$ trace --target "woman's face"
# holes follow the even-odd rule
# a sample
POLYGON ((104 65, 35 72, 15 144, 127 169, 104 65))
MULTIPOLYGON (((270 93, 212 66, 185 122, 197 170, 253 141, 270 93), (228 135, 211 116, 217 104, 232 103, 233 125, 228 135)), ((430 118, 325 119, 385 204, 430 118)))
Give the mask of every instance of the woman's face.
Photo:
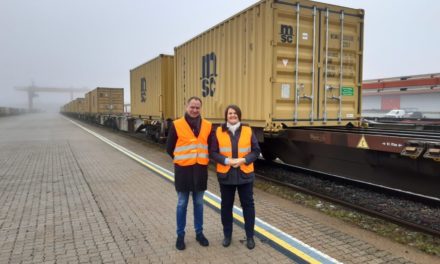
POLYGON ((239 122, 238 116, 235 110, 231 108, 229 108, 227 112, 227 122, 233 125, 239 122))

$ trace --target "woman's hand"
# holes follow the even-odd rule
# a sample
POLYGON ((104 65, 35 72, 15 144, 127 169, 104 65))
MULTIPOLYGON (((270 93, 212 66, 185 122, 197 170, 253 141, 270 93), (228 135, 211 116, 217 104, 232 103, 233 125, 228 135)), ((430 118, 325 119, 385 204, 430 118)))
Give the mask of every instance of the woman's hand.
POLYGON ((246 162, 245 158, 239 158, 237 159, 233 159, 233 162, 231 164, 232 167, 237 168, 246 162))
POLYGON ((228 161, 229 161, 227 165, 229 165, 233 167, 235 167, 236 163, 237 163, 237 159, 235 159, 229 158, 228 161))

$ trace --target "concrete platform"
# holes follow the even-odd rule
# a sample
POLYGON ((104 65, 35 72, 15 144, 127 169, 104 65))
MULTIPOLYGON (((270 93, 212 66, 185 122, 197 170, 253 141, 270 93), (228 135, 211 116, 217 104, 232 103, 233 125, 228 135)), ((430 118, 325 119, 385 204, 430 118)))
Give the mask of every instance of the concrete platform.
MULTIPOLYGON (((81 124, 86 128, 94 131, 111 141, 105 142, 57 114, 37 114, 24 116, 0 118, 0 263, 282 263, 303 262, 265 240, 258 240, 255 250, 248 250, 240 240, 244 238, 244 230, 238 227, 234 229, 233 244, 228 248, 221 247, 222 229, 218 211, 205 206, 205 234, 210 241, 210 247, 204 248, 196 243, 192 225, 191 204, 188 209, 187 234, 186 238, 187 250, 178 252, 175 247, 175 217, 176 195, 173 184, 167 179, 148 169, 139 161, 114 148, 116 143, 168 170, 172 170, 171 160, 160 147, 130 139, 97 127, 81 124)), ((438 259, 390 242, 386 243, 376 236, 348 227, 342 230, 333 226, 337 221, 315 212, 305 211, 290 202, 255 189, 257 217, 338 261, 346 263, 435 263, 438 259), (362 240, 354 233, 366 236, 362 240)), ((218 185, 213 173, 209 181, 209 190, 214 195, 218 194, 218 185)))

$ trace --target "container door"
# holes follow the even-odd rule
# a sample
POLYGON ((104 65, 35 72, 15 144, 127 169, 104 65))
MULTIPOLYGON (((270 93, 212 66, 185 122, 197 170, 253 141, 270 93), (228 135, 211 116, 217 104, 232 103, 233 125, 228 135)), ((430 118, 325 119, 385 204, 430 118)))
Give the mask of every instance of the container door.
POLYGON ((363 23, 362 16, 345 13, 344 10, 338 10, 320 9, 321 30, 320 35, 321 42, 320 53, 320 76, 318 116, 322 124, 326 124, 331 123, 339 125, 344 121, 356 120, 360 115, 360 89, 362 74, 361 75, 362 43, 362 29, 363 23))
POLYGON ((318 116, 318 105, 317 96, 319 75, 318 77, 319 25, 319 10, 315 7, 303 7, 299 4, 278 4, 274 10, 274 34, 273 83, 273 116, 272 121, 286 123, 288 126, 303 125, 307 126, 315 123, 318 116))

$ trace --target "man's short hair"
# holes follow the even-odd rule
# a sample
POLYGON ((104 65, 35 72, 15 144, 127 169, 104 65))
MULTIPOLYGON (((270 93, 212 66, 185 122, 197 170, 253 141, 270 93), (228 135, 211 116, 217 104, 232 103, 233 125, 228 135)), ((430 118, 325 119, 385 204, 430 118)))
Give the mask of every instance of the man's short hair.
POLYGON ((190 97, 187 101, 187 104, 189 104, 191 100, 195 100, 200 102, 201 106, 202 105, 202 101, 201 98, 200 98, 196 96, 194 96, 190 97))

